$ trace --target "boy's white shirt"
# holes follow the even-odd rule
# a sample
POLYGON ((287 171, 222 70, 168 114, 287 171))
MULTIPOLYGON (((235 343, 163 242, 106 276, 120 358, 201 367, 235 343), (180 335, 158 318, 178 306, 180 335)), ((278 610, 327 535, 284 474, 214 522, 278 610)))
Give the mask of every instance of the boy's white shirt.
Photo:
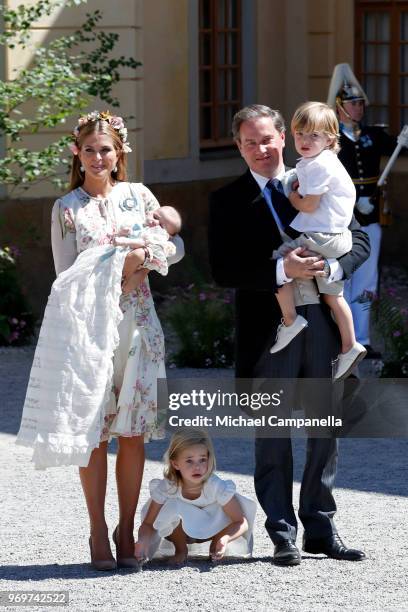
POLYGON ((356 199, 356 192, 355 187, 347 171, 334 152, 325 148, 318 155, 308 158, 302 157, 295 166, 299 183, 299 192, 300 196, 313 195, 320 196, 319 206, 311 213, 299 212, 289 226, 301 233, 308 232, 339 234, 348 230, 353 214, 354 206, 356 199))

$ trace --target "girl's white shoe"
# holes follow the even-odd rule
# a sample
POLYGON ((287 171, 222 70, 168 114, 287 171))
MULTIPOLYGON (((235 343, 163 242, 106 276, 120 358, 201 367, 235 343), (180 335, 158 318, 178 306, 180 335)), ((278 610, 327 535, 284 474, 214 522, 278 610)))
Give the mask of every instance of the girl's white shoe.
POLYGON ((277 353, 287 346, 292 340, 294 338, 308 326, 308 323, 306 319, 300 315, 297 315, 296 319, 290 326, 286 326, 283 321, 278 327, 275 343, 271 348, 270 351, 271 354, 277 353))
POLYGON ((334 376, 334 380, 341 380, 348 376, 351 371, 365 356, 367 352, 364 346, 357 342, 356 342, 348 352, 344 353, 340 353, 338 357, 337 364, 335 370, 334 376))

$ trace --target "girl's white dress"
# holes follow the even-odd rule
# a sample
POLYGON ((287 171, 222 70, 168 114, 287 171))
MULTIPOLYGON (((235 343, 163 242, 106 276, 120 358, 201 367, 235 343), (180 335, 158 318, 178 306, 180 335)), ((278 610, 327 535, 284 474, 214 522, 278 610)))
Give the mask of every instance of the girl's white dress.
MULTIPOLYGON (((90 197, 80 186, 55 202, 52 214, 52 244, 57 278, 53 285, 46 308, 30 376, 17 443, 33 447, 33 461, 37 470, 60 465, 87 466, 93 449, 112 436, 127 436, 144 435, 146 440, 164 437, 165 413, 157 408, 157 379, 165 377, 163 332, 155 310, 147 278, 137 290, 125 296, 121 294, 122 267, 129 249, 111 246, 112 239, 121 226, 131 227, 135 233, 142 228, 147 214, 159 207, 157 200, 144 185, 121 182, 116 185, 105 200, 90 197)), ((166 254, 159 245, 153 245, 151 262, 146 267, 167 274, 166 254)), ((176 236, 177 253, 171 264, 183 257, 183 242, 176 236)))
MULTIPOLYGON (((251 556, 253 547, 253 528, 257 506, 256 502, 237 493, 235 483, 230 480, 223 480, 213 473, 204 484, 201 494, 197 499, 188 499, 183 497, 181 487, 166 479, 154 479, 149 483, 150 497, 141 510, 141 521, 145 518, 152 499, 162 506, 153 525, 156 532, 155 536, 152 540, 149 552, 149 558, 172 555, 174 551, 174 546, 170 541, 163 539, 171 534, 181 521, 183 530, 192 540, 209 540, 215 535, 231 523, 231 519, 225 514, 222 507, 226 504, 235 496, 241 507, 242 511, 248 522, 249 529, 246 533, 228 544, 226 556, 240 556, 247 557, 251 556)), ((204 544, 189 544, 189 554, 208 553, 209 543, 204 544)))

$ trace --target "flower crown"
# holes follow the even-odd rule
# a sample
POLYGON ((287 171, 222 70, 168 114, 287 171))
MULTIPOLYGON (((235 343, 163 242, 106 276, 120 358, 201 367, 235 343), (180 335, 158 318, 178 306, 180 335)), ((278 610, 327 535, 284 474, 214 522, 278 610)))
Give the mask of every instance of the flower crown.
MULTIPOLYGON (((127 129, 124 124, 124 121, 122 117, 112 115, 109 111, 100 112, 96 110, 79 118, 77 126, 73 129, 73 134, 76 139, 79 135, 81 127, 90 122, 105 121, 114 129, 118 132, 123 144, 122 148, 123 152, 128 153, 132 151, 127 141, 128 133, 127 129)), ((69 147, 74 155, 78 155, 79 149, 76 143, 71 143, 69 147)))

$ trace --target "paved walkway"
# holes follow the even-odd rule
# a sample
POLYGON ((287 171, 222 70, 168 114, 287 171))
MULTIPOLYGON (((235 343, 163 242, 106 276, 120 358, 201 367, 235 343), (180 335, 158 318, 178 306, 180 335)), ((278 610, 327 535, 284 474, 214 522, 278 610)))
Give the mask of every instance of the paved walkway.
MULTIPOLYGON (((125 570, 103 574, 90 569, 87 544, 88 530, 87 516, 76 469, 70 468, 35 472, 30 462, 31 451, 14 445, 33 353, 32 349, 0 349, 0 399, 1 407, 0 460, 1 483, 0 500, 3 542, 1 547, 0 590, 68 590, 70 595, 69 610, 85 612, 90 610, 201 611, 233 610, 238 612, 263 611, 371 611, 408 611, 406 535, 408 440, 341 440, 336 496, 338 510, 336 521, 339 532, 347 543, 364 548, 369 559, 361 563, 340 562, 323 557, 304 554, 301 566, 293 568, 278 568, 271 563, 272 546, 263 527, 264 515, 259 508, 255 528, 254 559, 247 561, 228 563, 214 567, 205 561, 191 561, 184 568, 173 570, 156 563, 136 575, 125 570)), ((253 496, 253 450, 251 441, 222 441, 216 441, 217 460, 221 476, 234 478, 241 492, 253 496)), ((148 497, 147 485, 151 477, 161 477, 161 457, 165 448, 164 442, 149 443, 141 502, 148 497)), ((110 530, 114 528, 117 515, 114 480, 114 452, 109 455, 109 472, 107 513, 110 530)), ((305 442, 296 439, 295 450, 296 481, 294 494, 297 501, 305 442)), ((171 375, 184 374, 170 371, 171 375)))

